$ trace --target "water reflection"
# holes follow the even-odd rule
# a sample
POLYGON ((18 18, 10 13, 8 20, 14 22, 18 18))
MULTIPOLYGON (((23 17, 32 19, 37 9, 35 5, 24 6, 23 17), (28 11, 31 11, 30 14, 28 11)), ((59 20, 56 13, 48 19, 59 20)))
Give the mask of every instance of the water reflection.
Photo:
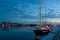
MULTIPOLYGON (((60 32, 60 27, 54 26, 51 27, 52 31, 48 35, 43 35, 43 36, 36 36, 35 33, 33 32, 33 30, 40 29, 40 26, 33 26, 31 27, 31 26, 25 26, 23 27, 23 26, 18 26, 17 27, 16 26, 14 27, 14 26, 10 26, 9 24, 8 25, 4 23, 2 25, 3 25, 2 28, 0 28, 0 39, 7 39, 8 38, 8 40, 10 39, 12 40, 13 39, 13 40, 17 40, 20 39, 20 40, 23 40, 26 39, 26 40, 35 40, 36 39, 38 40, 39 39, 39 40, 49 40, 49 39, 52 40, 55 39, 55 37, 58 37, 56 35, 59 35, 59 32, 60 32), (25 38, 23 39, 23 38, 25 38)), ((57 38, 56 39, 57 39, 57 38)))

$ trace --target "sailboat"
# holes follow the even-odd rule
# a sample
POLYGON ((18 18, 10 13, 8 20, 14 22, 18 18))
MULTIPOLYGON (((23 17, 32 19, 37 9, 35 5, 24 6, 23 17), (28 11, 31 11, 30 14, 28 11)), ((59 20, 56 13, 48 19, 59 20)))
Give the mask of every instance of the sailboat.
MULTIPOLYGON (((40 35, 46 35, 50 33, 51 32, 50 25, 46 24, 46 21, 45 19, 45 25, 44 23, 43 25, 41 19, 42 21, 41 11, 41 2, 40 5, 40 29, 38 30, 39 29, 34 30, 35 34, 39 36, 40 35)), ((46 6, 45 4, 45 18, 46 20, 46 6)))

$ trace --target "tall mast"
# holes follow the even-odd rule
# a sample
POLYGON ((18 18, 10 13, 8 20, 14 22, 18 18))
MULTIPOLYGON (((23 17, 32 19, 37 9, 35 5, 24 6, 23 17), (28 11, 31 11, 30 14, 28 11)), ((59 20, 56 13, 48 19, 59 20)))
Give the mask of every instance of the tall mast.
MULTIPOLYGON (((42 26, 42 14, 41 16, 42 12, 41 11, 42 10, 41 6, 42 8, 41 1, 42 0, 40 0, 40 29, 42 26)), ((44 17, 45 21, 44 23, 46 24, 46 2, 44 0, 45 6, 44 4, 45 10, 45 19, 44 17)))
POLYGON ((45 2, 45 25, 46 23, 46 0, 45 2))
POLYGON ((42 21, 41 10, 41 0, 40 1, 40 27, 41 29, 42 21))

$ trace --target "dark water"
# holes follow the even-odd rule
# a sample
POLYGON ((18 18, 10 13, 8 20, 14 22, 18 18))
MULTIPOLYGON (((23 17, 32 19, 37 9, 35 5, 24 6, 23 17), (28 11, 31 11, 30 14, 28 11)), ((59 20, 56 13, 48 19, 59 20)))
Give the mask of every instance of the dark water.
POLYGON ((35 35, 34 35, 33 31, 26 29, 12 29, 8 30, 0 30, 0 39, 3 40, 34 40, 35 39, 35 35))
MULTIPOLYGON (((33 27, 22 27, 20 28, 15 28, 7 30, 0 29, 0 39, 3 40, 35 40, 35 37, 37 37, 33 31, 31 30, 29 30, 29 28, 36 29, 33 27)), ((58 40, 56 35, 58 35, 60 31, 60 27, 52 27, 53 31, 52 29, 52 32, 45 36, 39 36, 39 39, 42 40, 53 40, 54 39, 55 40, 56 37, 56 40, 58 40)))

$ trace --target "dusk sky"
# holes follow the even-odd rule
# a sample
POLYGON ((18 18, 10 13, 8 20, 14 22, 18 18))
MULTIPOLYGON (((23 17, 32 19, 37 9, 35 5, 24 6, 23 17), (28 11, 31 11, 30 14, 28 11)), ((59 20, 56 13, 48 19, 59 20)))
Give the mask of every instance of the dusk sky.
POLYGON ((41 11, 43 21, 42 19, 43 22, 44 20, 45 14, 44 16, 45 12, 45 4, 46 6, 46 21, 49 22, 59 22, 60 24, 60 0, 40 0, 42 1, 38 0, 0 0, 0 22, 7 21, 7 22, 11 22, 24 23, 39 23, 40 19, 40 14, 39 16, 40 8, 39 10, 40 5, 40 1, 41 3, 42 8, 41 6, 42 11, 41 9, 42 13, 41 11))

